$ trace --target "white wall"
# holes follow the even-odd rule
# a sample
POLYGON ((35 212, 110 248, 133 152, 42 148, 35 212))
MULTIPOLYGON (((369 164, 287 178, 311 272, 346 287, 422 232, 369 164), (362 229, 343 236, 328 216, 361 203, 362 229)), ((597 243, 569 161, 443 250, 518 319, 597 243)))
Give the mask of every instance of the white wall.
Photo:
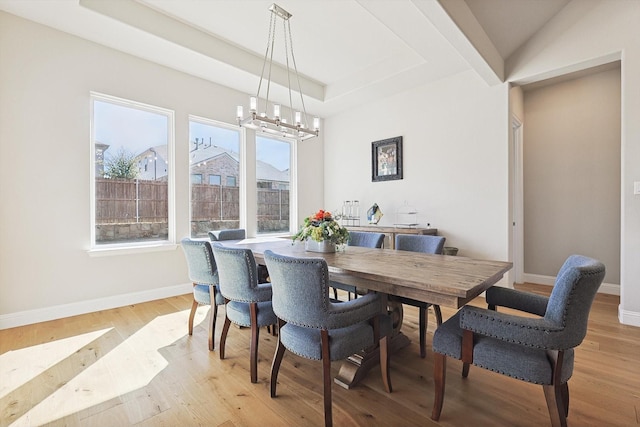
MULTIPOLYGON (((247 103, 247 95, 113 50, 5 13, 0 13, 0 328, 132 303, 190 291, 184 254, 178 247, 165 251, 91 258, 87 253, 90 243, 90 139, 89 91, 95 91, 175 110, 177 239, 189 235, 188 114, 235 123, 235 105, 247 103)), ((300 148, 300 181, 312 183, 318 192, 308 191, 301 199, 302 211, 311 210, 322 203, 322 138, 300 148)))
POLYGON ((524 274, 555 276, 566 258, 575 252, 602 260, 607 270, 604 282, 618 288, 620 272, 620 117, 621 96, 620 91, 620 70, 618 68, 530 90, 524 90, 524 274))
POLYGON ((384 214, 379 225, 392 225, 395 221, 395 213, 406 202, 419 210, 419 222, 422 227, 428 222, 447 238, 445 245, 459 247, 459 255, 500 260, 509 260, 508 247, 508 84, 489 87, 474 72, 469 71, 350 111, 325 119, 325 207, 336 210, 344 200, 360 200, 362 223, 366 223, 365 210, 376 201, 384 214), (371 142, 396 136, 403 136, 404 166, 404 179, 384 182, 371 182, 371 142))
POLYGON ((640 254, 640 195, 633 195, 633 183, 640 181, 640 77, 640 39, 638 25, 640 21, 640 1, 581 0, 573 1, 538 34, 507 62, 509 80, 522 82, 538 80, 621 59, 622 122, 621 127, 621 228, 620 269, 621 301, 619 311, 619 317, 622 323, 640 326, 640 265, 638 261, 640 254))

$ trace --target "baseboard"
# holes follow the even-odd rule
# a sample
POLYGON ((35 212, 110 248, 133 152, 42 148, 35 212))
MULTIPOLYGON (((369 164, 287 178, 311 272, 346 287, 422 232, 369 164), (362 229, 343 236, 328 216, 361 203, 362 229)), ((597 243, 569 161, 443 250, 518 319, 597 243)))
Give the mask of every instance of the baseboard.
POLYGON ((192 292, 193 285, 190 283, 165 287, 144 291, 125 294, 61 305, 0 315, 0 329, 5 329, 58 319, 83 314, 135 304, 186 294, 192 292))
MULTIPOLYGON (((555 282, 556 277, 524 273, 523 276, 523 280, 528 283, 542 284, 543 285, 553 286, 555 282)), ((609 294, 614 295, 620 295, 620 285, 614 284, 602 283, 597 293, 609 294)))
POLYGON ((621 324, 638 327, 640 327, 640 312, 635 312, 624 310, 619 306, 619 313, 618 317, 621 324))

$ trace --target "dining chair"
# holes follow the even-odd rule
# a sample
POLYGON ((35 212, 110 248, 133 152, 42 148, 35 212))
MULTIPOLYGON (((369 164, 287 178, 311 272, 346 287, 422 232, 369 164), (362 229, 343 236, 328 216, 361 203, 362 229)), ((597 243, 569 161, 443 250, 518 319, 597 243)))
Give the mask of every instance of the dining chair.
POLYGON ((188 323, 188 331, 189 335, 193 335, 193 322, 198 305, 211 305, 211 309, 209 315, 209 332, 208 343, 210 352, 214 350, 214 339, 218 305, 224 305, 224 299, 220 292, 218 287, 219 281, 217 267, 210 243, 206 241, 193 240, 189 238, 185 238, 181 240, 181 246, 186 257, 189 277, 193 284, 193 300, 188 323))
POLYGON ((225 308, 226 316, 220 340, 220 359, 225 359, 225 344, 231 322, 239 326, 251 328, 250 351, 250 376, 252 384, 257 382, 257 373, 259 330, 264 326, 274 326, 274 333, 277 320, 271 304, 272 290, 271 283, 258 283, 257 266, 251 249, 225 247, 218 243, 213 243, 213 252, 218 266, 219 282, 220 291, 226 302, 225 308))
POLYGON ((222 230, 214 230, 208 232, 209 237, 212 242, 216 241, 235 240, 241 240, 246 238, 246 229, 224 229, 222 230))
POLYGON ((322 361, 325 426, 332 426, 331 361, 342 360, 361 350, 372 348, 378 343, 383 384, 387 392, 392 391, 389 369, 389 346, 388 342, 392 327, 390 318, 386 312, 386 299, 384 295, 369 293, 357 299, 344 302, 332 302, 329 297, 329 276, 327 264, 322 258, 302 258, 283 256, 268 250, 264 253, 265 260, 272 277, 273 291, 273 309, 278 319, 279 329, 277 346, 272 365, 270 390, 272 398, 276 396, 277 376, 286 349, 297 355, 309 359, 322 361))
MULTIPOLYGON (((395 241, 395 249, 400 250, 418 252, 430 254, 442 254, 445 241, 445 237, 429 235, 419 235, 397 234, 395 241)), ((429 306, 433 306, 435 316, 438 325, 442 324, 442 316, 440 306, 427 303, 409 298, 402 297, 398 299, 404 304, 417 307, 419 311, 419 329, 420 355, 421 359, 426 357, 426 337, 428 320, 427 311, 429 306)))
POLYGON ((572 375, 574 363, 574 350, 583 340, 586 334, 590 309, 596 293, 605 276, 605 267, 600 261, 580 255, 572 255, 565 261, 558 274, 553 288, 549 297, 517 290, 494 286, 485 291, 489 310, 479 307, 465 306, 436 330, 433 338, 435 398, 431 419, 438 421, 443 407, 445 385, 446 357, 463 360, 462 377, 467 378, 470 364, 523 381, 542 385, 551 420, 552 426, 566 426, 569 404, 568 381, 572 375), (535 315, 535 317, 499 312, 495 309, 499 306, 506 307, 535 315))
MULTIPOLYGON (((382 248, 383 246, 385 236, 383 233, 350 231, 349 234, 348 246, 354 246, 374 248, 382 248)), ((356 299, 358 295, 356 287, 354 286, 332 281, 331 284, 333 291, 334 299, 338 300, 337 289, 345 290, 348 294, 348 298, 350 301, 352 293, 356 299)))

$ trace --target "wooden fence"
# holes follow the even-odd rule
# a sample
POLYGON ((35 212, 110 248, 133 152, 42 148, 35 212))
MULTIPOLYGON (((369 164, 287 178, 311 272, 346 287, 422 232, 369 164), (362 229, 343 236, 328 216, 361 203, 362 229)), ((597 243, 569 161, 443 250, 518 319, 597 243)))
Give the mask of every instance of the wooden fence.
MULTIPOLYGON (((97 178, 96 183, 96 224, 123 224, 143 222, 155 223, 160 222, 167 222, 168 202, 168 193, 167 182, 159 181, 107 179, 97 178)), ((191 184, 191 212, 192 222, 213 221, 239 221, 239 188, 205 184, 191 184)), ((258 231, 278 231, 289 221, 289 191, 258 188, 258 231)))

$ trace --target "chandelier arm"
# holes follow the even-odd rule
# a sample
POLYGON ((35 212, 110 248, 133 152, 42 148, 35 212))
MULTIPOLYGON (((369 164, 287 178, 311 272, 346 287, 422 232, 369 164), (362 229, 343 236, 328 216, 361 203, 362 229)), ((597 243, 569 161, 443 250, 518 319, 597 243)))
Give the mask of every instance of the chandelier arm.
POLYGON ((292 38, 290 25, 289 23, 288 31, 290 42, 289 42, 291 49, 292 62, 293 64, 298 86, 298 90, 300 97, 304 118, 305 125, 308 126, 309 124, 306 108, 304 101, 301 85, 300 79, 296 63, 295 58, 293 47, 293 43, 292 38))
POLYGON ((268 105, 269 101, 270 90, 271 80, 271 76, 273 61, 274 46, 275 42, 276 24, 277 19, 275 14, 272 14, 270 23, 271 49, 269 60, 269 68, 267 88, 266 93, 265 114, 267 114, 268 105))
MULTIPOLYGON (((256 96, 256 108, 259 112, 259 103, 261 88, 264 77, 267 61, 271 47, 272 52, 272 37, 273 39, 272 33, 274 25, 274 18, 272 13, 270 21, 269 28, 268 39, 265 51, 261 73, 257 91, 256 96)), ((266 106, 265 109, 266 112, 266 106)))
MULTIPOLYGON (((295 123, 294 116, 294 112, 292 99, 291 80, 291 71, 289 61, 289 49, 287 41, 287 26, 289 29, 289 34, 291 34, 290 28, 290 24, 288 20, 283 20, 283 28, 285 52, 287 75, 289 101, 290 117, 291 123, 295 123)), ((293 50, 292 53, 293 56, 293 50)))

